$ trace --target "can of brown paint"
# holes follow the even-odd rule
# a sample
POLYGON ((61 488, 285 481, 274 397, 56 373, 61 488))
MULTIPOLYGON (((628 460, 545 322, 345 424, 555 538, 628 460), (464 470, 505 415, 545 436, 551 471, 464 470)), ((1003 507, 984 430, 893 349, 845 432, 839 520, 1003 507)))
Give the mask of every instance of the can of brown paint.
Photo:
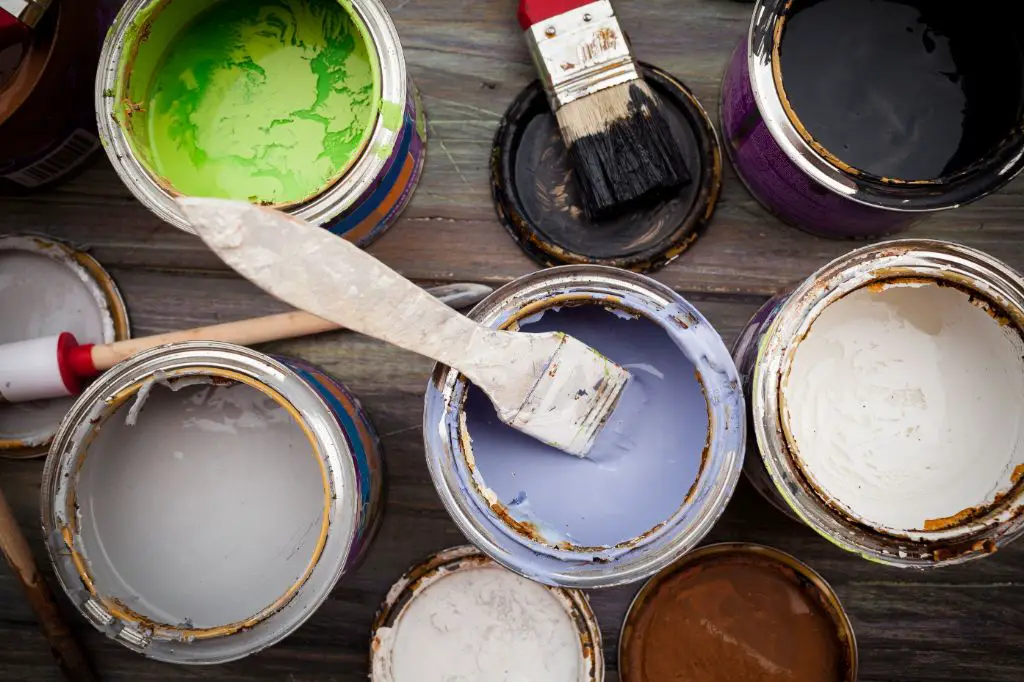
POLYGON ((82 169, 100 148, 92 102, 95 69, 104 34, 121 4, 121 0, 79 0, 51 4, 33 31, 22 29, 2 32, 0 43, 0 194, 20 194, 53 185, 82 169))
POLYGON ((741 470, 745 435, 744 402, 736 368, 716 331, 693 305, 665 286, 645 276, 604 266, 563 266, 524 276, 493 293, 468 315, 488 327, 531 332, 559 331, 572 335, 628 368, 645 401, 635 411, 620 401, 613 426, 604 426, 608 449, 601 443, 583 460, 540 446, 503 428, 493 417, 493 406, 457 372, 446 366, 437 366, 426 391, 424 421, 427 461, 440 498, 465 536, 491 559, 523 576, 550 585, 574 589, 616 586, 648 577, 697 545, 716 523, 732 495, 741 470))
POLYGON ((837 545, 870 560, 892 566, 922 568, 949 565, 988 555, 1024 534, 1024 455, 1014 424, 1018 401, 1012 397, 1024 375, 1024 283, 1019 274, 990 255, 950 242, 902 239, 856 250, 829 263, 784 295, 773 298, 752 318, 733 349, 751 408, 749 427, 756 438, 750 442, 745 465, 746 476, 769 501, 837 545))
MULTIPOLYGON (((340 3, 341 10, 352 26, 358 44, 363 45, 374 74, 372 110, 354 152, 311 192, 279 200, 262 196, 255 189, 238 198, 272 206, 319 225, 362 246, 370 244, 396 221, 411 199, 424 165, 427 138, 425 112, 408 72, 399 37, 384 5, 378 0, 353 0, 340 3)), ((184 191, 177 186, 185 177, 172 178, 158 170, 157 156, 151 143, 151 98, 156 70, 177 40, 212 8, 209 3, 180 0, 128 0, 115 20, 103 48, 95 88, 95 110, 100 136, 111 162, 123 182, 142 204, 168 223, 187 232, 193 231, 175 203, 175 197, 190 194, 232 198, 223 189, 184 191)), ((307 116, 330 125, 329 117, 314 112, 307 116)), ((282 17, 263 18, 276 29, 282 22, 282 17)), ((267 120, 267 127, 275 127, 281 120, 267 120)), ((244 79, 244 72, 235 72, 232 78, 244 79)), ((212 135, 214 144, 222 136, 212 135)))
POLYGON ((703 547, 686 555, 650 579, 636 595, 624 619, 619 644, 619 669, 622 682, 655 682, 665 679, 686 681, 757 679, 770 675, 809 682, 856 682, 858 667, 858 651, 854 631, 845 610, 830 585, 810 567, 791 556, 773 548, 748 543, 722 543, 703 547))
POLYGON ((727 152, 741 180, 758 202, 783 221, 822 236, 856 238, 896 232, 931 212, 954 208, 982 197, 1005 184, 1024 168, 1024 111, 1021 100, 1022 49, 1020 8, 1014 3, 984 2, 968 11, 950 3, 849 0, 757 0, 748 33, 730 59, 722 86, 721 121, 727 152))
POLYGON ((376 532, 383 507, 383 464, 378 439, 364 411, 344 386, 317 367, 294 358, 274 357, 228 343, 192 342, 163 346, 139 354, 101 375, 72 406, 56 436, 44 469, 41 497, 43 531, 54 570, 67 595, 88 621, 111 639, 152 659, 185 664, 221 663, 248 655, 282 640, 310 617, 341 577, 355 568, 376 532))
MULTIPOLYGON (((370 640, 370 679, 374 682, 414 682, 407 671, 412 661, 419 666, 430 665, 415 648, 424 644, 415 640, 417 635, 403 633, 403 627, 412 619, 422 622, 427 611, 409 617, 411 607, 433 586, 454 576, 469 577, 482 571, 491 576, 490 594, 520 593, 534 608, 522 609, 519 604, 503 598, 486 605, 481 611, 494 610, 484 616, 490 620, 488 628, 474 628, 471 615, 458 611, 459 623, 443 627, 437 641, 431 643, 449 650, 434 652, 442 657, 464 643, 455 632, 460 629, 462 638, 469 635, 478 652, 484 655, 502 653, 486 645, 490 629, 502 629, 501 618, 517 619, 532 616, 525 611, 562 611, 567 629, 574 631, 571 639, 564 637, 575 655, 574 666, 564 659, 557 678, 566 682, 604 682, 605 666, 600 627, 586 595, 580 591, 543 586, 530 583, 501 567, 472 546, 460 546, 437 552, 408 570, 390 589, 375 618, 370 640), (575 674, 565 672, 575 666, 575 674)), ((553 639, 565 634, 560 627, 532 634, 553 639)), ((465 590, 466 585, 447 587, 449 594, 438 597, 438 603, 450 604, 452 590, 465 590)), ((469 666, 474 662, 466 659, 468 655, 464 650, 453 656, 469 666)), ((528 661, 527 665, 542 666, 554 661, 528 661)), ((500 650, 516 642, 505 642, 499 634, 496 641, 504 642, 500 650)), ((437 676, 439 671, 426 668, 437 676)), ((424 679, 417 672, 415 680, 424 679)))

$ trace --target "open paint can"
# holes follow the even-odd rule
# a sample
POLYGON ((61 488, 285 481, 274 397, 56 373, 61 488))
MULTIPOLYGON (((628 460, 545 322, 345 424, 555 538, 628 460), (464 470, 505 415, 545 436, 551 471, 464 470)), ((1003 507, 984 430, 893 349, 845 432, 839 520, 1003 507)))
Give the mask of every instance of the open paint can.
POLYGON ((592 588, 626 584, 649 576, 695 546, 715 524, 732 495, 741 470, 745 436, 744 401, 735 366, 719 335, 693 306, 670 289, 642 275, 603 266, 563 266, 528 275, 501 288, 478 305, 468 316, 487 327, 528 332, 561 331, 578 339, 631 371, 635 400, 619 404, 587 458, 577 458, 543 444, 498 422, 493 405, 459 373, 443 364, 436 367, 425 398, 424 429, 429 470, 442 501, 464 534, 489 557, 523 576, 549 585, 571 588, 592 588))
POLYGON ((41 497, 43 532, 55 573, 71 601, 98 630, 132 650, 158 660, 186 664, 219 663, 241 658, 276 643, 299 627, 327 597, 335 583, 361 559, 379 523, 383 492, 383 466, 378 440, 363 410, 341 384, 314 366, 292 358, 271 357, 242 347, 212 341, 165 345, 139 354, 103 374, 73 405, 56 436, 44 469, 41 497))
POLYGON ((926 240, 886 242, 849 253, 819 270, 788 295, 771 301, 753 318, 734 349, 748 393, 757 448, 747 455, 746 472, 759 491, 837 545, 870 560, 895 566, 923 568, 953 564, 988 555, 1024 533, 1024 426, 1019 401, 1024 392, 1024 282, 1014 270, 988 255, 954 243, 926 240))
POLYGON ((622 682, 732 682, 742 680, 785 680, 789 682, 856 682, 858 666, 857 644, 852 626, 835 592, 818 573, 793 557, 778 550, 754 544, 726 543, 704 547, 685 556, 649 580, 636 596, 625 618, 619 643, 619 671, 622 682))
MULTIPOLYGON (((129 322, 126 307, 115 282, 95 259, 62 243, 37 235, 0 236, 0 345, 71 332, 83 343, 105 344, 129 338, 129 322)), ((43 455, 72 400, 66 399, 0 404, 0 457, 19 458, 43 455)))
POLYGON ((921 0, 757 0, 748 36, 733 55, 722 84, 722 129, 734 167, 754 197, 779 218, 808 231, 828 237, 864 237, 901 230, 926 212, 952 208, 986 195, 1013 178, 1024 165, 1024 9, 1017 3, 983 0, 967 12, 958 3, 921 0))
POLYGON ((100 133, 114 168, 139 200, 162 219, 183 230, 192 231, 173 199, 182 195, 228 198, 273 206, 325 228, 363 246, 370 243, 395 221, 411 197, 424 163, 425 121, 419 99, 410 81, 396 29, 379 0, 219 0, 127 0, 110 31, 101 56, 95 94, 100 133))
MULTIPOLYGON (((34 28, 30 29, 2 11, 9 4, 0 2, 0 195, 26 193, 66 179, 86 165, 100 148, 93 105, 93 85, 96 65, 105 32, 121 4, 121 0, 75 0, 50 3, 34 28)), ((45 5, 14 1, 13 6, 22 6, 28 13, 45 5)))
POLYGON ((408 571, 392 586, 376 617, 371 636, 370 658, 371 682, 444 682, 451 680, 556 680, 560 682, 603 682, 605 674, 600 628, 586 596, 580 591, 549 587, 527 580, 497 565, 473 547, 465 546, 440 551, 408 571))

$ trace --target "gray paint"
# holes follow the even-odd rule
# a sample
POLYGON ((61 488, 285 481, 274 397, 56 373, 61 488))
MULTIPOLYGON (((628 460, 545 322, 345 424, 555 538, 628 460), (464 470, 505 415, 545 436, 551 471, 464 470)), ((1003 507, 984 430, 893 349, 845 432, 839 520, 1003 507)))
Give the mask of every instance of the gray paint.
POLYGON ((132 403, 125 404, 103 425, 88 451, 77 482, 82 545, 99 593, 116 598, 130 608, 159 623, 205 628, 229 624, 251 617, 270 605, 301 577, 312 558, 321 527, 324 501, 321 471, 309 441, 288 413, 270 398, 246 385, 214 386, 187 385, 174 393, 162 383, 153 384, 134 427, 125 423, 132 403))

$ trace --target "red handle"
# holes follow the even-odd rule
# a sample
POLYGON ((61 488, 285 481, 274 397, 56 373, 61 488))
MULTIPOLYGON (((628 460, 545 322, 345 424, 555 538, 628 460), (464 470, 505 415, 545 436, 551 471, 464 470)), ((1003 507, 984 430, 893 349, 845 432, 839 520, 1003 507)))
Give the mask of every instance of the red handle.
POLYGON ((520 25, 525 30, 536 24, 591 3, 592 0, 520 0, 518 15, 520 25))

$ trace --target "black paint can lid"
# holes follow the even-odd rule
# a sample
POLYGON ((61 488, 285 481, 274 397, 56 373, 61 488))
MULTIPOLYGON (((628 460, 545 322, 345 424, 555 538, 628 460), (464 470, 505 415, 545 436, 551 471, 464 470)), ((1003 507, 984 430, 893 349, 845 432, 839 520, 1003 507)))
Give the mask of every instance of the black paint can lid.
POLYGON ((684 153, 693 180, 674 197, 606 221, 590 222, 582 212, 558 126, 539 81, 533 82, 521 92, 506 111, 496 135, 491 160, 492 193, 499 219, 526 253, 543 266, 567 264, 602 264, 646 273, 666 265, 688 248, 702 232, 714 211, 721 184, 722 158, 719 142, 710 119, 689 89, 662 69, 641 63, 640 73, 660 98, 674 136, 684 153))

